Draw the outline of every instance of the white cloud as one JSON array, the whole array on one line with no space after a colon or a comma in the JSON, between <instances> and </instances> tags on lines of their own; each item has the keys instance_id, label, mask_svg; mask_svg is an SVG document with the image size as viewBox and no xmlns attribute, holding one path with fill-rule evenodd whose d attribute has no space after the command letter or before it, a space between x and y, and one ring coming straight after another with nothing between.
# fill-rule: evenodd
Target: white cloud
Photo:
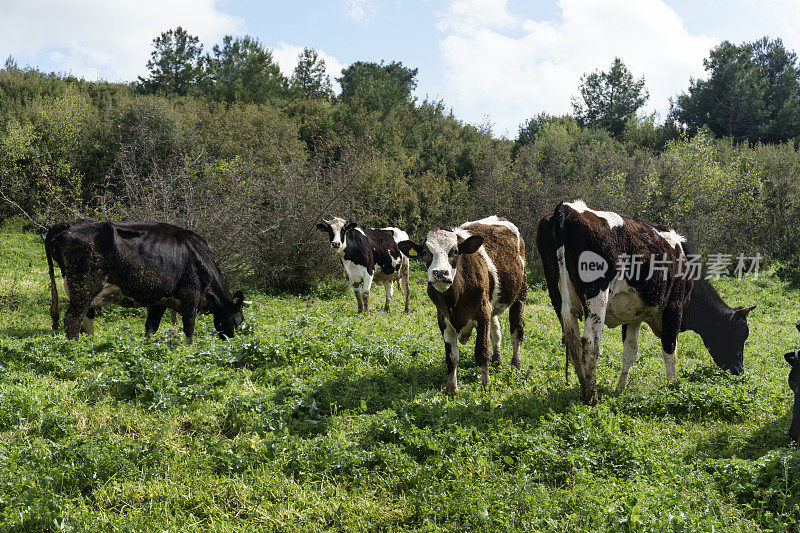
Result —
<instances>
[{"instance_id":1,"label":"white cloud","mask_svg":"<svg viewBox=\"0 0 800 533\"><path fill-rule=\"evenodd\" d=\"M507 0L452 0L440 18L439 29L446 33L439 44L445 73L445 89L458 115L472 122L479 122L487 115L494 124L496 133L515 137L518 125L526 119L542 111L554 114L569 112L571 97L577 93L580 77L584 73L608 68L615 56L620 56L636 77L645 76L650 95L649 110L658 110L662 115L668 110L669 98L686 89L690 78L703 75L702 61L717 41L711 37L690 35L679 16L661 0L560 0L561 18L558 22L528 20L509 12Z\"/></svg>"},{"instance_id":2,"label":"white cloud","mask_svg":"<svg viewBox=\"0 0 800 533\"><path fill-rule=\"evenodd\" d=\"M352 22L365 25L369 23L374 17L377 10L377 6L373 0L341 0L344 8L344 17Z\"/></svg>"},{"instance_id":3,"label":"white cloud","mask_svg":"<svg viewBox=\"0 0 800 533\"><path fill-rule=\"evenodd\" d=\"M798 0L746 0L750 7L758 12L768 22L769 26L774 28L775 33L768 36L772 39L780 37L783 41L787 48L792 49L796 52L800 52L800 6Z\"/></svg>"},{"instance_id":4,"label":"white cloud","mask_svg":"<svg viewBox=\"0 0 800 533\"><path fill-rule=\"evenodd\" d=\"M292 75L298 61L298 54L303 51L304 47L290 44L281 41L273 50L273 57L278 63L283 74L288 77ZM341 76L341 70L346 67L333 56L320 50L316 50L319 57L325 61L326 72L330 77L333 90L337 93L340 92L340 87L335 78Z\"/></svg>"},{"instance_id":5,"label":"white cloud","mask_svg":"<svg viewBox=\"0 0 800 533\"><path fill-rule=\"evenodd\" d=\"M217 0L72 0L5 0L0 5L0 51L15 56L35 56L42 54L58 64L60 70L91 79L100 77L110 81L131 81L138 75L146 73L146 64L152 49L152 39L162 32L180 25L193 35L197 35L208 49L226 33L233 33L242 28L244 21L219 11Z\"/></svg>"}]
</instances>

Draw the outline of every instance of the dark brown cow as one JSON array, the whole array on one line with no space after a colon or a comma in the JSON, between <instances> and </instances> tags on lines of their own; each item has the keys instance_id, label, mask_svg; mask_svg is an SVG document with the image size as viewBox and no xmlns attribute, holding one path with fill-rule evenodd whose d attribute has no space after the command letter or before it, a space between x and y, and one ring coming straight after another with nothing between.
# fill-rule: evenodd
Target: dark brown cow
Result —
<instances>
[{"instance_id":1,"label":"dark brown cow","mask_svg":"<svg viewBox=\"0 0 800 533\"><path fill-rule=\"evenodd\" d=\"M794 398L791 423L789 431L790 438L795 442L800 443L800 348L790 352L785 353L784 357L791 368L788 378L788 382ZM800 320L795 324L799 332L800 330Z\"/></svg>"},{"instance_id":2,"label":"dark brown cow","mask_svg":"<svg viewBox=\"0 0 800 533\"><path fill-rule=\"evenodd\" d=\"M493 365L502 366L502 359L500 351L501 335L499 315L509 308L513 351L512 364L519 369L521 362L520 349L524 334L524 321L523 314L527 290L525 271L525 244L516 226L507 220L494 216L473 222L468 222L452 230L433 230L421 245L409 240L398 243L404 254L423 259L427 266L429 282L427 292L437 309L438 324L445 343L446 363L448 371L447 393L458 394L457 370L459 355L458 342L465 343L469 340L473 328L477 328L475 351L476 364L481 368L483 388L489 386L488 361L491 340Z\"/></svg>"},{"instance_id":3,"label":"dark brown cow","mask_svg":"<svg viewBox=\"0 0 800 533\"><path fill-rule=\"evenodd\" d=\"M157 331L164 312L169 308L180 312L188 345L193 342L196 314L213 314L215 327L221 338L233 337L243 320L242 309L244 302L241 290L232 295L214 262L209 245L201 238L189 230L162 223L135 223L80 221L60 224L51 227L44 239L51 283L51 314L54 330L58 327L59 316L58 293L55 285L54 262L59 266L70 303L63 319L67 338L76 339L81 331L92 334L94 309L110 304L148 308L145 329L148 337Z\"/></svg>"},{"instance_id":4,"label":"dark brown cow","mask_svg":"<svg viewBox=\"0 0 800 533\"><path fill-rule=\"evenodd\" d=\"M617 388L626 388L630 369L638 355L638 336L641 323L646 322L661 340L667 378L674 379L677 338L680 331L692 330L698 333L718 366L737 374L743 372L743 347L749 333L746 316L755 307L730 309L721 299L709 282L689 275L685 239L666 226L651 224L612 212L592 210L580 201L558 205L553 214L543 217L538 228L537 245L542 258L550 298L561 324L568 360L574 367L580 383L584 403L597 404L596 368L603 325L611 327L623 326L623 367ZM623 257L636 258L627 267L618 260ZM585 320L582 337L578 323L579 319ZM640 270L632 266L640 260Z\"/></svg>"}]
</instances>

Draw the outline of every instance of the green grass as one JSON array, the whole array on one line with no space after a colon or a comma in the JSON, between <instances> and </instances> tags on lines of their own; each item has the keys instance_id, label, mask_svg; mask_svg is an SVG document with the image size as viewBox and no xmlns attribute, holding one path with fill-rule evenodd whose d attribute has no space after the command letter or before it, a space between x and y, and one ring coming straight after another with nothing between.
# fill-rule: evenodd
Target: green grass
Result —
<instances>
[{"instance_id":1,"label":"green grass","mask_svg":"<svg viewBox=\"0 0 800 533\"><path fill-rule=\"evenodd\" d=\"M620 330L606 330L602 350L616 366L609 369L604 356L598 374L602 403L593 409L581 405L574 372L565 386L561 334L545 292L539 287L529 291L522 371L492 371L493 387L483 393L469 343L460 362L461 396L445 397L444 350L420 272L414 272L412 314L380 312L382 289L374 290L372 317L356 316L353 295L329 290L315 298L253 294L244 332L226 343L217 339L209 316L200 320L195 346L187 347L166 321L153 340L143 339L144 310L104 309L94 336L71 342L49 328L49 290L42 244L36 235L0 232L0 530L246 531L251 530L685 530L797 530L800 524L800 453L787 448L791 401L782 354L800 342L795 328L797 292L772 278L716 285L730 305L757 304L745 353L746 374L734 378L717 370L696 334L684 333L679 340L677 381L666 384L659 343L648 330L641 335L641 355L632 372L629 391L616 393L621 349ZM510 355L507 319L503 319L504 353Z\"/></svg>"}]
</instances>

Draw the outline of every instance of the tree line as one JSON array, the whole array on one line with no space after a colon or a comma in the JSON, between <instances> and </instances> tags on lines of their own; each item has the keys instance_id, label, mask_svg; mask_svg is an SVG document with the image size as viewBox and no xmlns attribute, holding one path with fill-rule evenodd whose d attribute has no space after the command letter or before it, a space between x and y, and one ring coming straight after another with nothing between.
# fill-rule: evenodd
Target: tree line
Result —
<instances>
[{"instance_id":1,"label":"tree line","mask_svg":"<svg viewBox=\"0 0 800 533\"><path fill-rule=\"evenodd\" d=\"M266 287L306 291L338 268L313 226L323 216L341 215L368 225L398 225L419 239L431 226L453 224L490 214L502 214L515 221L532 244L538 218L562 200L582 197L587 203L673 225L688 236L698 250L732 253L759 253L774 260L791 261L798 253L795 236L800 226L800 156L797 151L797 58L777 40L715 47L706 63L709 78L691 81L688 91L676 98L666 121L638 113L648 98L644 79L634 77L619 58L606 70L586 74L581 81L571 115L532 117L521 126L517 139L496 138L489 127L463 123L440 101L414 99L418 71L399 62L355 62L337 77L342 93L334 95L323 59L312 48L303 49L291 77L283 76L269 49L252 37L227 37L205 54L197 38L178 27L156 37L146 76L128 84L93 82L19 66L9 59L0 74L0 218L8 225L25 213L30 226L77 218L160 220L186 226L208 238L225 274ZM527 247L536 277L535 247Z\"/></svg>"}]
</instances>

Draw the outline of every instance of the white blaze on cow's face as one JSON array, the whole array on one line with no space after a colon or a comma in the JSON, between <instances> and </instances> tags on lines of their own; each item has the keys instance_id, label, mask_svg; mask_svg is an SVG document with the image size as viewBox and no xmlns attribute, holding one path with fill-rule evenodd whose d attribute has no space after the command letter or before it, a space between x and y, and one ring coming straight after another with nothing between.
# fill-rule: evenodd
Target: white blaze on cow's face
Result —
<instances>
[{"instance_id":1,"label":"white blaze on cow's face","mask_svg":"<svg viewBox=\"0 0 800 533\"><path fill-rule=\"evenodd\" d=\"M428 280L438 291L443 292L449 289L452 284L456 274L456 261L458 253L458 239L455 232L443 230L433 230L428 233L424 244L425 252L423 258L427 265Z\"/></svg>"},{"instance_id":2,"label":"white blaze on cow's face","mask_svg":"<svg viewBox=\"0 0 800 533\"><path fill-rule=\"evenodd\" d=\"M340 253L344 253L346 246L346 240L343 233L343 229L346 223L345 220L335 216L331 221L327 221L331 229L330 236L331 247Z\"/></svg>"},{"instance_id":3,"label":"white blaze on cow's face","mask_svg":"<svg viewBox=\"0 0 800 533\"><path fill-rule=\"evenodd\" d=\"M335 217L330 220L323 219L323 223L317 224L316 227L319 230L327 233L330 241L331 248L340 255L344 255L346 247L346 240L345 236L348 230L355 227L355 223L348 224L345 219Z\"/></svg>"}]
</instances>

